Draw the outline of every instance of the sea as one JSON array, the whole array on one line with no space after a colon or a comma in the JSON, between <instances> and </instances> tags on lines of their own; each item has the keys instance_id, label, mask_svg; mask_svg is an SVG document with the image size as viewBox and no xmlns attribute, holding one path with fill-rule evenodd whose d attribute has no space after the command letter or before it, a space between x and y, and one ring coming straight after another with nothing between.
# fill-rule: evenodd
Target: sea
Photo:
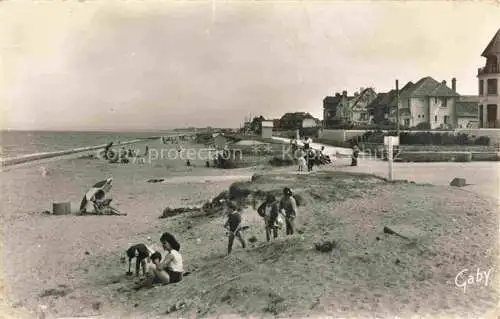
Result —
<instances>
[{"instance_id":1,"label":"sea","mask_svg":"<svg viewBox=\"0 0 500 319\"><path fill-rule=\"evenodd\" d=\"M174 131L148 132L102 132L90 131L86 132L66 131L20 131L6 130L0 132L0 158L2 159L49 152L64 151L82 147L102 145L111 142L115 143L150 137L157 137L178 134Z\"/></svg>"}]
</instances>

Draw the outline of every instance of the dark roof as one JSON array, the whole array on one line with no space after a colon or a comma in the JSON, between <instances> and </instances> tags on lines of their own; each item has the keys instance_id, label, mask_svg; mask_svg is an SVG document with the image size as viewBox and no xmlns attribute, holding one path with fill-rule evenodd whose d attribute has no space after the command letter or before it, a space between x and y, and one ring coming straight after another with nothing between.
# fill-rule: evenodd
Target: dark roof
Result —
<instances>
[{"instance_id":1,"label":"dark roof","mask_svg":"<svg viewBox=\"0 0 500 319\"><path fill-rule=\"evenodd\" d=\"M485 49L481 55L481 56L486 57L493 55L497 55L500 54L500 29L499 29L494 36Z\"/></svg>"},{"instance_id":2,"label":"dark roof","mask_svg":"<svg viewBox=\"0 0 500 319\"><path fill-rule=\"evenodd\" d=\"M460 101L456 102L456 112L457 116L462 117L478 117L479 113L479 107L477 102L467 102Z\"/></svg>"},{"instance_id":3,"label":"dark roof","mask_svg":"<svg viewBox=\"0 0 500 319\"><path fill-rule=\"evenodd\" d=\"M356 106L363 96L371 92L375 93L375 91L371 88L367 88L360 92L360 94L354 97L353 96L354 102L354 104L352 104L352 108L355 108Z\"/></svg>"},{"instance_id":4,"label":"dark roof","mask_svg":"<svg viewBox=\"0 0 500 319\"><path fill-rule=\"evenodd\" d=\"M378 93L376 97L367 107L369 109L374 109L378 107L382 107L389 106L391 102L396 96L396 90L390 90L392 91L382 93Z\"/></svg>"},{"instance_id":5,"label":"dark roof","mask_svg":"<svg viewBox=\"0 0 500 319\"><path fill-rule=\"evenodd\" d=\"M332 106L337 105L341 102L342 98L342 96L326 96L323 101L324 107L325 108L327 108L327 106Z\"/></svg>"},{"instance_id":6,"label":"dark roof","mask_svg":"<svg viewBox=\"0 0 500 319\"><path fill-rule=\"evenodd\" d=\"M440 83L431 77L424 77L414 84L409 83L401 90L400 95L400 99L405 99L415 97L424 97L433 96L440 97L444 96L448 97L455 96L459 95L450 88L443 82ZM393 104L396 104L396 101L393 101Z\"/></svg>"}]
</instances>

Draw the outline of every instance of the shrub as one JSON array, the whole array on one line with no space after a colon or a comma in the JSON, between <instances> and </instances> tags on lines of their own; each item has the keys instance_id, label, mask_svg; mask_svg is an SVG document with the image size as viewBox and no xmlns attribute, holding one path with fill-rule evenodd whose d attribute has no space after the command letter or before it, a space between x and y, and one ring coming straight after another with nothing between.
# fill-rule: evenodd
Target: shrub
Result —
<instances>
[{"instance_id":1,"label":"shrub","mask_svg":"<svg viewBox=\"0 0 500 319\"><path fill-rule=\"evenodd\" d=\"M278 166L278 167L295 165L295 163L293 159L289 158L285 158L278 156L276 156L269 160L269 164L273 166Z\"/></svg>"},{"instance_id":2,"label":"shrub","mask_svg":"<svg viewBox=\"0 0 500 319\"><path fill-rule=\"evenodd\" d=\"M490 145L490 138L487 136L481 136L477 138L476 138L474 142L474 144L478 145L482 145L486 146Z\"/></svg>"},{"instance_id":3,"label":"shrub","mask_svg":"<svg viewBox=\"0 0 500 319\"><path fill-rule=\"evenodd\" d=\"M428 130L432 129L430 128L430 124L425 122L421 123L420 123L415 126L415 129Z\"/></svg>"}]
</instances>

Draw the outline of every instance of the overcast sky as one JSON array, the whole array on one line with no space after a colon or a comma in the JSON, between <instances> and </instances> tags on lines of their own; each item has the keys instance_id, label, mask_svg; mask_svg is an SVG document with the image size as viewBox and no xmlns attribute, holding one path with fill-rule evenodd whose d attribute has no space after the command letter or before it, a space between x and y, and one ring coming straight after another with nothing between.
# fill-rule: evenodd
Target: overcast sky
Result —
<instances>
[{"instance_id":1,"label":"overcast sky","mask_svg":"<svg viewBox=\"0 0 500 319\"><path fill-rule=\"evenodd\" d=\"M477 94L476 71L484 62L480 54L500 26L500 5L491 2L377 1L370 2L312 1L186 1L120 0L58 1L9 0L0 2L0 83L1 127L13 129L106 129L121 130L148 129L152 130L188 126L237 127L249 113L274 118L286 112L305 111L322 118L322 97L347 89L350 94L361 87L374 87L378 93L394 88L394 80L398 78L401 84L427 76L450 83L452 77L457 77L457 86L459 94Z\"/></svg>"}]
</instances>

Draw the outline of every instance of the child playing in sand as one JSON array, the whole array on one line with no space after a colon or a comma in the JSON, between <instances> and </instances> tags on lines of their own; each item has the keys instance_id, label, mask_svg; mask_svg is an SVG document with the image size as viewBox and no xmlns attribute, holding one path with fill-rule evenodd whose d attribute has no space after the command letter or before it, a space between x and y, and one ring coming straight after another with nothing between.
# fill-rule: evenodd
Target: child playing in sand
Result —
<instances>
[{"instance_id":1,"label":"child playing in sand","mask_svg":"<svg viewBox=\"0 0 500 319\"><path fill-rule=\"evenodd\" d=\"M178 250L174 249L175 248L180 249L180 245L170 233L164 233L160 239L163 249L168 252L164 257L163 262L161 259L161 255L158 251L151 255L151 262L147 266L147 270L146 279L134 288L138 290L142 288L151 288L153 284L157 283L164 284L176 283L181 281L183 277L183 260L181 255Z\"/></svg>"},{"instance_id":2,"label":"child playing in sand","mask_svg":"<svg viewBox=\"0 0 500 319\"><path fill-rule=\"evenodd\" d=\"M241 227L242 219L240 213L237 209L236 205L231 202L226 202L227 214L228 218L224 226L226 228L229 230L228 255L231 253L234 240L235 237L237 237L241 244L243 248L246 248L246 243L243 237Z\"/></svg>"}]
</instances>

